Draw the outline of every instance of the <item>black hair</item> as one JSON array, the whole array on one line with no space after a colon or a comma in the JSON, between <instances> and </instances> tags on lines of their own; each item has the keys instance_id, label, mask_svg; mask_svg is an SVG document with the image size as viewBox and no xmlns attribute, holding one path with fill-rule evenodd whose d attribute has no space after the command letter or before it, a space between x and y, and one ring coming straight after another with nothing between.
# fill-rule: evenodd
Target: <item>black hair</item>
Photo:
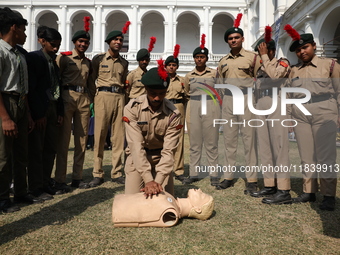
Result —
<instances>
[{"instance_id":1,"label":"black hair","mask_svg":"<svg viewBox=\"0 0 340 255\"><path fill-rule=\"evenodd\" d=\"M10 30L10 28L14 25L20 26L23 25L27 26L27 20L23 18L20 14L16 13L9 8L7 7L3 7L5 8L0 8L0 33L3 35L7 34Z\"/></svg>"},{"instance_id":2,"label":"black hair","mask_svg":"<svg viewBox=\"0 0 340 255\"><path fill-rule=\"evenodd\" d=\"M42 25L38 27L37 30L37 36L38 38L42 38L42 36L45 31L48 27L43 25Z\"/></svg>"},{"instance_id":3,"label":"black hair","mask_svg":"<svg viewBox=\"0 0 340 255\"><path fill-rule=\"evenodd\" d=\"M60 40L62 39L61 35L56 29L48 27L45 27L45 28L42 32L39 38L42 38L49 42L56 40Z\"/></svg>"}]
</instances>

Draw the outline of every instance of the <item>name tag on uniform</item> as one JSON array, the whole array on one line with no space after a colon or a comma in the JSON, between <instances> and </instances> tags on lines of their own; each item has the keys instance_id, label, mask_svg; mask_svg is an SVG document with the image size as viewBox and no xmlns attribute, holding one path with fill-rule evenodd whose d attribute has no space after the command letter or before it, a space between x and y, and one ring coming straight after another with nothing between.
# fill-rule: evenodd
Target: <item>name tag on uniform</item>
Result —
<instances>
[{"instance_id":1,"label":"name tag on uniform","mask_svg":"<svg viewBox=\"0 0 340 255\"><path fill-rule=\"evenodd\" d=\"M108 68L108 65L101 65L102 68Z\"/></svg>"},{"instance_id":2,"label":"name tag on uniform","mask_svg":"<svg viewBox=\"0 0 340 255\"><path fill-rule=\"evenodd\" d=\"M220 67L223 68L229 64L225 64Z\"/></svg>"},{"instance_id":3,"label":"name tag on uniform","mask_svg":"<svg viewBox=\"0 0 340 255\"><path fill-rule=\"evenodd\" d=\"M189 81L192 81L196 78L190 78Z\"/></svg>"},{"instance_id":4,"label":"name tag on uniform","mask_svg":"<svg viewBox=\"0 0 340 255\"><path fill-rule=\"evenodd\" d=\"M69 65L76 65L76 63L72 62L70 62Z\"/></svg>"},{"instance_id":5,"label":"name tag on uniform","mask_svg":"<svg viewBox=\"0 0 340 255\"><path fill-rule=\"evenodd\" d=\"M139 82L141 82L141 79L138 79L140 80L136 80Z\"/></svg>"},{"instance_id":6,"label":"name tag on uniform","mask_svg":"<svg viewBox=\"0 0 340 255\"><path fill-rule=\"evenodd\" d=\"M299 77L296 77L292 79L292 82L294 82L294 81L299 79Z\"/></svg>"},{"instance_id":7,"label":"name tag on uniform","mask_svg":"<svg viewBox=\"0 0 340 255\"><path fill-rule=\"evenodd\" d=\"M137 124L140 125L145 125L149 123L146 121L138 121Z\"/></svg>"}]
</instances>

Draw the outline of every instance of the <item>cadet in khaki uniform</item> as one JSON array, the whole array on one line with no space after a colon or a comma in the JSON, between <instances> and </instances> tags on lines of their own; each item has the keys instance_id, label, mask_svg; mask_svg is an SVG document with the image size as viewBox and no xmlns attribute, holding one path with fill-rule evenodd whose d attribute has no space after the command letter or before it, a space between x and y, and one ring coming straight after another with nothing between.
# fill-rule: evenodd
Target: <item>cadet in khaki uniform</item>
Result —
<instances>
[{"instance_id":1,"label":"cadet in khaki uniform","mask_svg":"<svg viewBox=\"0 0 340 255\"><path fill-rule=\"evenodd\" d=\"M94 98L95 126L94 137L94 163L93 174L94 178L89 184L92 188L100 185L104 182L103 161L104 147L109 125L111 125L112 159L112 166L111 177L113 182L124 184L125 180L121 173L122 162L121 157L124 150L124 126L122 120L123 114L123 110L125 103L125 88L124 88L128 70L128 63L119 53L123 44L123 32L115 30L107 35L105 42L110 46L106 53L97 55L93 58L92 63L93 72L90 76L90 84L96 84L97 88L97 92Z\"/></svg>"},{"instance_id":2,"label":"cadet in khaki uniform","mask_svg":"<svg viewBox=\"0 0 340 255\"><path fill-rule=\"evenodd\" d=\"M289 151L288 128L278 124L273 126L269 120L273 119L281 121L288 118L281 115L281 100L279 92L289 74L290 70L289 60L282 58L278 59L274 57L276 52L275 43L272 39L267 44L263 38L256 46L254 50L258 51L261 58L261 66L257 73L256 89L257 99L258 97L256 110L269 110L273 103L273 88L277 88L277 108L273 113L266 115L260 115L255 118L262 120L264 124L260 127L255 127L258 135L259 153L261 161L261 165L274 167L277 166L284 166L289 167ZM263 173L264 183L264 188L259 191L254 192L249 195L256 197L261 197L269 195L274 195L261 201L264 203L271 204L291 203L290 188L290 176L289 172L276 172L276 181L274 171L267 171ZM271 33L271 27L269 29Z\"/></svg>"},{"instance_id":3,"label":"cadet in khaki uniform","mask_svg":"<svg viewBox=\"0 0 340 255\"><path fill-rule=\"evenodd\" d=\"M164 190L173 195L174 194L172 173L174 160L173 154L178 144L179 136L182 128L179 111L174 106L171 102L164 98L166 94L169 78L164 68L162 69L164 76L160 77L158 73L158 68L152 68L142 77L142 81L148 93L132 100L124 107L124 117L126 132L126 137L128 145L126 151L127 157L125 167L126 180L125 189L125 194L144 192L147 197L158 194Z\"/></svg>"},{"instance_id":4,"label":"cadet in khaki uniform","mask_svg":"<svg viewBox=\"0 0 340 255\"><path fill-rule=\"evenodd\" d=\"M221 59L218 66L218 75L221 81L217 83L230 84L236 86L241 89L244 95L244 115L233 115L233 98L230 91L226 90L223 97L222 114L222 119L228 120L228 124L223 124L223 134L224 138L226 163L231 167L236 165L236 158L239 132L241 133L245 154L246 166L257 166L256 139L255 128L248 126L247 121L254 118L247 105L248 97L248 88L253 87L254 79L257 71L260 66L260 59L255 52L245 50L242 46L244 41L243 30L236 25L240 20L242 16L240 13L234 23L234 27L230 28L225 32L224 39L228 44L231 50L230 53ZM253 192L257 190L257 172L246 172L247 181L245 194ZM233 186L233 172L224 172L224 179L216 189L224 189Z\"/></svg>"},{"instance_id":5,"label":"cadet in khaki uniform","mask_svg":"<svg viewBox=\"0 0 340 255\"><path fill-rule=\"evenodd\" d=\"M144 85L141 83L141 79L143 75L147 72L147 66L149 65L150 59L150 54L148 50L146 49L141 49L137 52L137 56L136 59L139 65L136 69L132 70L127 76L128 88L129 99L137 98L137 97L146 93Z\"/></svg>"},{"instance_id":6,"label":"cadet in khaki uniform","mask_svg":"<svg viewBox=\"0 0 340 255\"><path fill-rule=\"evenodd\" d=\"M88 86L88 78L91 66L91 61L85 57L85 53L90 43L90 34L84 30L79 30L71 37L75 47L72 51L60 53L57 58L57 63L59 67L62 81L62 90L64 105L64 119L63 124L60 128L59 136L60 140L57 149L55 180L56 181L55 188L61 192L65 192L70 191L66 184L67 161L68 151L72 127L73 122L74 150L73 169L71 186L77 188L89 188L88 184L82 181L83 170L83 166L86 148L86 143L90 114L90 110L89 106L91 101L93 101L94 94L96 89L93 83Z\"/></svg>"},{"instance_id":7,"label":"cadet in khaki uniform","mask_svg":"<svg viewBox=\"0 0 340 255\"><path fill-rule=\"evenodd\" d=\"M199 172L206 172L206 166L201 165L202 150L204 145L206 151L208 166L216 167L218 164L218 148L219 126L213 126L213 119L220 119L220 105L214 87L215 86L216 70L210 68L206 66L207 65L209 50L202 45L193 51L193 57L196 65L195 69L188 73L185 77L185 86L189 91L190 99L188 103L186 119L188 124L190 148L190 176L183 180L183 184L190 184L199 180ZM219 185L219 179L217 176L217 172L210 173L211 186ZM207 114L202 114L202 104L201 95L206 94L206 104ZM213 98L207 94L213 94Z\"/></svg>"},{"instance_id":8,"label":"cadet in khaki uniform","mask_svg":"<svg viewBox=\"0 0 340 255\"><path fill-rule=\"evenodd\" d=\"M173 103L176 108L178 109L181 114L181 123L184 127L185 121L185 105L186 99L184 87L184 78L176 74L176 70L178 69L179 65L178 57L170 56L165 60L165 65L168 72L170 76L170 84L167 90L166 98ZM179 144L174 155L175 161L173 170L175 174L175 178L181 181L185 180L184 179L184 128L180 131Z\"/></svg>"},{"instance_id":9,"label":"cadet in khaki uniform","mask_svg":"<svg viewBox=\"0 0 340 255\"><path fill-rule=\"evenodd\" d=\"M304 115L294 104L291 110L292 118L296 120L298 124L294 128L301 160L301 165L304 166L303 179L303 194L296 198L293 198L293 202L297 203L306 202L312 202L316 200L315 194L318 190L318 174L317 167L323 167L319 174L320 180L320 190L324 198L320 207L321 210L334 210L337 181L336 150L336 144L337 124L339 123L338 110L340 103L340 84L339 80L340 68L339 64L334 60L325 58L321 58L315 55L316 45L312 34L299 34L287 24L284 29L291 34L293 33L293 42L290 47L290 51L295 52L301 63L293 66L289 78L289 85L292 87L304 88L309 90L311 94L311 100L303 105L312 115ZM300 98L306 96L300 93L293 93L293 98Z\"/></svg>"}]
</instances>

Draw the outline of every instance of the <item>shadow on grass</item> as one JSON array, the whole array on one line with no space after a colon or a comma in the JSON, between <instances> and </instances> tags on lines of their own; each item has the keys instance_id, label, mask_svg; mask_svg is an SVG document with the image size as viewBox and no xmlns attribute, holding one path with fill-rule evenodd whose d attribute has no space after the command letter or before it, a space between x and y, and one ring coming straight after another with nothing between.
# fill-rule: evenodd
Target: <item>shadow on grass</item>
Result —
<instances>
[{"instance_id":1,"label":"shadow on grass","mask_svg":"<svg viewBox=\"0 0 340 255\"><path fill-rule=\"evenodd\" d=\"M83 212L88 208L112 198L117 191L120 191L125 187L122 186L114 188L105 188L101 187L89 190L69 197L48 207L44 207L39 211L22 219L0 227L0 245L4 244L19 237L49 225L60 225L65 223Z\"/></svg>"}]
</instances>

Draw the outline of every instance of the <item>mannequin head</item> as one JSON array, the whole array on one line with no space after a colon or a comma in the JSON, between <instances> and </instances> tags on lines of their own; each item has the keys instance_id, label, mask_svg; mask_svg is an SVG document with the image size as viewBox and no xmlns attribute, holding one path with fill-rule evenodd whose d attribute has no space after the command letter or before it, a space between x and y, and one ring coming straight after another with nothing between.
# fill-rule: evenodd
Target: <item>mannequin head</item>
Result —
<instances>
[{"instance_id":1,"label":"mannequin head","mask_svg":"<svg viewBox=\"0 0 340 255\"><path fill-rule=\"evenodd\" d=\"M188 199L192 207L191 208L188 217L196 218L202 220L207 220L211 215L214 209L214 202L213 197L209 195L202 192L201 189L189 189L188 194Z\"/></svg>"}]
</instances>

